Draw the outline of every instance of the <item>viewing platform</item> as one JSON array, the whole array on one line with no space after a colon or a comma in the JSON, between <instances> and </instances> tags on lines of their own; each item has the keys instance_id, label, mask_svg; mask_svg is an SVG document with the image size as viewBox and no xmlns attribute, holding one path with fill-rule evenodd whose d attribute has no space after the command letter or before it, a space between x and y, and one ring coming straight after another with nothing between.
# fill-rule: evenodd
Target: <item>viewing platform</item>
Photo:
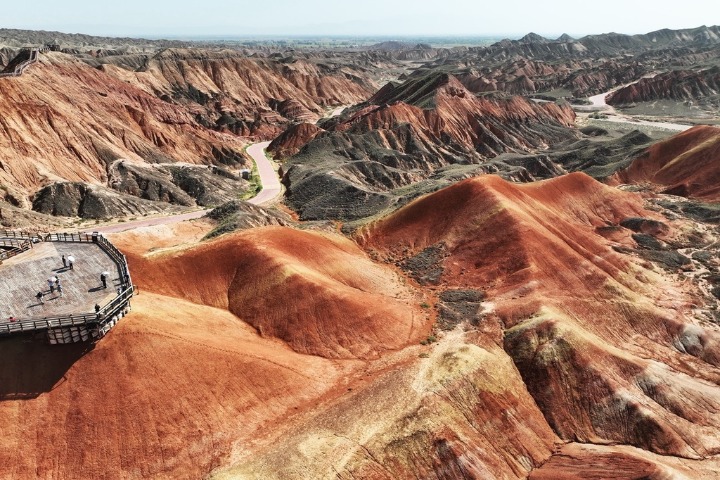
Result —
<instances>
[{"instance_id":1,"label":"viewing platform","mask_svg":"<svg viewBox=\"0 0 720 480\"><path fill-rule=\"evenodd\" d=\"M120 252L101 234L63 234L31 235L15 232L0 232L0 336L31 332L46 331L49 343L71 343L101 339L129 310L134 290L125 256ZM69 266L68 257L74 257L73 268ZM101 279L102 272L106 273L105 287ZM55 279L59 280L62 294L58 291ZM43 293L42 302L38 296L38 291ZM62 260L63 254L66 259L66 266ZM54 283L51 290L49 279Z\"/></svg>"}]
</instances>

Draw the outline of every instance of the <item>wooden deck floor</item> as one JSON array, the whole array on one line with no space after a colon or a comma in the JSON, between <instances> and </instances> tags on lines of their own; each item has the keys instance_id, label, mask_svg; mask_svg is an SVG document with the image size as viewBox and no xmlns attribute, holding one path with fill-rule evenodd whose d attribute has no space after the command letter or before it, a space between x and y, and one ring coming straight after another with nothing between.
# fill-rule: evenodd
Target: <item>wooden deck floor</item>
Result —
<instances>
[{"instance_id":1,"label":"wooden deck floor","mask_svg":"<svg viewBox=\"0 0 720 480\"><path fill-rule=\"evenodd\" d=\"M38 318L75 313L92 313L96 303L102 306L115 297L117 287L121 284L120 273L117 265L97 244L89 243L40 242L32 249L6 261L0 267L0 323L5 323L11 315L17 318ZM53 276L59 276L63 290L63 298L56 293L50 295L47 279ZM61 254L75 256L75 269L62 268ZM103 289L100 279L101 272L106 270L111 273L107 289ZM40 304L35 297L39 290L45 293L44 304Z\"/></svg>"}]
</instances>

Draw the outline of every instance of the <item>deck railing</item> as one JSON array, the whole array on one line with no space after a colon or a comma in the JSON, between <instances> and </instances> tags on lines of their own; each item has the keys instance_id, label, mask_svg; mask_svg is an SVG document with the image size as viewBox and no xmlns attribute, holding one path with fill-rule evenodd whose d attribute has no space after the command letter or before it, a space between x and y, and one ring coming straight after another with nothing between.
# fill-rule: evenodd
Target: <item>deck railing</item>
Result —
<instances>
[{"instance_id":1,"label":"deck railing","mask_svg":"<svg viewBox=\"0 0 720 480\"><path fill-rule=\"evenodd\" d=\"M131 285L131 279L126 257L110 242L101 234L97 232L91 233L58 233L48 234L42 237L43 241L73 242L88 243L97 243L117 264L120 270L121 278L121 282L123 286Z\"/></svg>"},{"instance_id":2,"label":"deck railing","mask_svg":"<svg viewBox=\"0 0 720 480\"><path fill-rule=\"evenodd\" d=\"M6 260L32 248L33 244L31 240L26 240L10 238L2 238L0 241L0 247L10 247L0 251L0 262Z\"/></svg>"},{"instance_id":3,"label":"deck railing","mask_svg":"<svg viewBox=\"0 0 720 480\"><path fill-rule=\"evenodd\" d=\"M13 322L0 324L0 335L50 329L55 328L83 325L100 325L114 316L124 309L132 296L134 292L134 287L130 285L111 301L101 308L98 313L88 313L74 314L46 317L39 319L19 319Z\"/></svg>"},{"instance_id":4,"label":"deck railing","mask_svg":"<svg viewBox=\"0 0 720 480\"><path fill-rule=\"evenodd\" d=\"M0 230L0 237L4 238L21 239L33 240L34 239L41 239L42 237L40 234L36 235L32 235L26 232L22 232L5 230Z\"/></svg>"}]
</instances>

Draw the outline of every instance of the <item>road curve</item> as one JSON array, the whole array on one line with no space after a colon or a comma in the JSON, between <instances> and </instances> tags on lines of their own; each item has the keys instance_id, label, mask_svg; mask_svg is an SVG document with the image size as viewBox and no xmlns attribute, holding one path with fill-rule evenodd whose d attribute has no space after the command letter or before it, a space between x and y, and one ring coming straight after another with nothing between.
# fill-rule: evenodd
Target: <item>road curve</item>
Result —
<instances>
[{"instance_id":1,"label":"road curve","mask_svg":"<svg viewBox=\"0 0 720 480\"><path fill-rule=\"evenodd\" d=\"M612 106L606 103L606 97L612 93L620 89L639 82L640 80L623 85L615 87L605 92L588 98L592 105L588 106L576 106L575 111L582 112L599 111L608 115L608 117L599 121L616 123L620 123L645 126L681 132L692 128L692 125L688 125L666 122L657 122L637 119L630 115L622 113L617 110ZM641 78L652 78L654 75L647 75Z\"/></svg>"},{"instance_id":2,"label":"road curve","mask_svg":"<svg viewBox=\"0 0 720 480\"><path fill-rule=\"evenodd\" d=\"M262 190L254 197L248 200L248 202L257 205L268 205L274 203L279 197L282 192L282 186L275 170L272 164L266 156L265 151L271 142L260 142L252 145L248 147L247 152L255 162L262 186Z\"/></svg>"},{"instance_id":3,"label":"road curve","mask_svg":"<svg viewBox=\"0 0 720 480\"><path fill-rule=\"evenodd\" d=\"M254 197L247 201L256 205L268 205L277 201L282 192L282 187L272 164L266 156L264 151L271 142L261 142L249 146L247 152L251 156L257 167L262 186L262 190ZM197 219L205 216L208 210L198 210L198 211L163 217L159 217L120 223L106 226L101 226L86 231L86 233L93 232L114 233L142 227L177 223L188 220Z\"/></svg>"}]
</instances>

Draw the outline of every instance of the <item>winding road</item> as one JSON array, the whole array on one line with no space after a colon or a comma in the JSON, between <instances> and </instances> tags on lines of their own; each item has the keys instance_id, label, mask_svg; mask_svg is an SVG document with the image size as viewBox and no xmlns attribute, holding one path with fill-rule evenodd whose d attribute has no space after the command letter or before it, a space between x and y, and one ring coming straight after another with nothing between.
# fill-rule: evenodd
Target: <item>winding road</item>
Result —
<instances>
[{"instance_id":1,"label":"winding road","mask_svg":"<svg viewBox=\"0 0 720 480\"><path fill-rule=\"evenodd\" d=\"M262 142L249 145L247 152L255 162L262 186L262 190L254 197L248 200L249 203L262 206L269 205L277 201L282 192L282 186L273 165L264 152L271 142ZM677 131L685 131L692 126L665 122L654 122L636 119L631 116L620 113L606 103L606 97L616 90L637 82L632 82L588 98L593 105L575 107L575 111L588 113L599 111L607 114L608 118L599 121L640 125ZM127 222L94 228L86 232L95 231L105 233L114 233L136 228L150 226L176 223L188 220L197 219L205 216L208 210L203 209L197 211L175 215ZM329 113L329 117L337 116L344 110L345 106L339 106Z\"/></svg>"},{"instance_id":2,"label":"winding road","mask_svg":"<svg viewBox=\"0 0 720 480\"><path fill-rule=\"evenodd\" d=\"M271 142L263 142L250 145L246 151L253 159L257 167L262 186L262 190L254 197L248 200L248 202L257 205L268 205L274 203L279 197L282 192L282 186L275 170L272 164L266 156L265 151Z\"/></svg>"},{"instance_id":3,"label":"winding road","mask_svg":"<svg viewBox=\"0 0 720 480\"><path fill-rule=\"evenodd\" d=\"M282 186L273 165L264 153L270 142L261 142L249 145L247 152L255 162L262 186L262 190L254 197L248 200L249 203L262 206L269 205L277 201L282 192ZM127 222L94 228L85 232L115 233L141 227L169 224L201 218L209 211L204 209L198 211L175 215Z\"/></svg>"},{"instance_id":4,"label":"winding road","mask_svg":"<svg viewBox=\"0 0 720 480\"><path fill-rule=\"evenodd\" d=\"M656 122L637 119L630 115L619 112L612 106L606 103L606 97L616 91L638 82L637 81L616 87L606 92L587 98L593 104L586 107L578 106L575 111L582 112L602 112L609 116L601 121L647 126L649 127L658 128L681 132L692 128L692 125L687 125L665 122ZM651 78L655 75L647 75L641 78Z\"/></svg>"}]
</instances>

